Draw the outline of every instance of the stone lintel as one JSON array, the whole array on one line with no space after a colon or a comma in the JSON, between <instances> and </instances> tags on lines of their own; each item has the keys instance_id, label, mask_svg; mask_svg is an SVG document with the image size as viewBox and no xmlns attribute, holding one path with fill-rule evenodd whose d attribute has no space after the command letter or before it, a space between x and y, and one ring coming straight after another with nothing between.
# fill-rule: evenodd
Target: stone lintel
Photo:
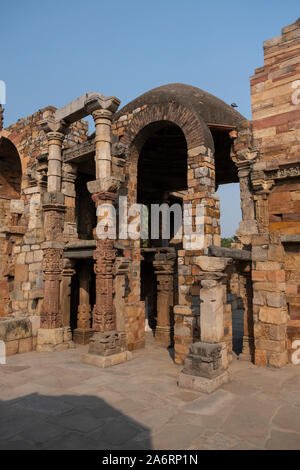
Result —
<instances>
[{"instance_id":1,"label":"stone lintel","mask_svg":"<svg viewBox=\"0 0 300 470\"><path fill-rule=\"evenodd\" d=\"M107 110L113 113L116 111L120 104L120 100L114 96L106 97L99 93L93 92L89 92L79 97L63 107L55 111L55 120L58 121L63 120L70 124L79 120L85 117L90 114L94 111L101 109Z\"/></svg>"},{"instance_id":2,"label":"stone lintel","mask_svg":"<svg viewBox=\"0 0 300 470\"><path fill-rule=\"evenodd\" d=\"M210 246L209 248L208 246L208 251L211 256L218 257L231 258L237 260L242 260L249 261L253 258L252 257L251 251L232 248L220 247L214 246Z\"/></svg>"},{"instance_id":3,"label":"stone lintel","mask_svg":"<svg viewBox=\"0 0 300 470\"><path fill-rule=\"evenodd\" d=\"M64 242L54 241L46 241L41 244L41 248L44 250L49 249L58 249L63 250L65 246L65 244Z\"/></svg>"},{"instance_id":4,"label":"stone lintel","mask_svg":"<svg viewBox=\"0 0 300 470\"><path fill-rule=\"evenodd\" d=\"M94 250L84 249L80 250L66 250L63 255L63 258L74 259L80 259L93 258Z\"/></svg>"}]
</instances>

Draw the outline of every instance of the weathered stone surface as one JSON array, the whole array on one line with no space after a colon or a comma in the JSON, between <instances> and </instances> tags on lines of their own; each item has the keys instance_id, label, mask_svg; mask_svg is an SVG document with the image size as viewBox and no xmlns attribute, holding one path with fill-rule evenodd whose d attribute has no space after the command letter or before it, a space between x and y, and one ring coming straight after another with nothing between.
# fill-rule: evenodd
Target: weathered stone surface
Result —
<instances>
[{"instance_id":1,"label":"weathered stone surface","mask_svg":"<svg viewBox=\"0 0 300 470\"><path fill-rule=\"evenodd\" d=\"M197 376L187 375L183 373L179 374L178 385L183 388L190 389L203 393L209 394L213 392L218 388L227 383L231 381L231 374L229 370L227 370L217 376L212 378L208 378Z\"/></svg>"},{"instance_id":2,"label":"weathered stone surface","mask_svg":"<svg viewBox=\"0 0 300 470\"><path fill-rule=\"evenodd\" d=\"M38 330L37 339L37 345L42 345L47 344L52 345L56 345L60 344L64 342L64 329L62 328L57 328L49 329L41 328Z\"/></svg>"},{"instance_id":3,"label":"weathered stone surface","mask_svg":"<svg viewBox=\"0 0 300 470\"><path fill-rule=\"evenodd\" d=\"M29 319L23 318L25 319L14 319L0 320L0 340L5 342L28 338L32 336L32 325Z\"/></svg>"},{"instance_id":4,"label":"weathered stone surface","mask_svg":"<svg viewBox=\"0 0 300 470\"><path fill-rule=\"evenodd\" d=\"M89 354L84 355L82 359L83 363L91 365L102 368L105 368L120 364L127 361L132 359L132 354L128 351L124 351L107 356L103 356L89 353Z\"/></svg>"},{"instance_id":5,"label":"weathered stone surface","mask_svg":"<svg viewBox=\"0 0 300 470\"><path fill-rule=\"evenodd\" d=\"M105 332L95 332L90 342L89 347L89 353L95 355L108 356L126 351L126 337L124 332L109 331Z\"/></svg>"},{"instance_id":6,"label":"weathered stone surface","mask_svg":"<svg viewBox=\"0 0 300 470\"><path fill-rule=\"evenodd\" d=\"M228 263L230 262L230 258L220 258L205 256L199 256L194 258L194 263L200 267L203 271L223 271Z\"/></svg>"},{"instance_id":7,"label":"weathered stone surface","mask_svg":"<svg viewBox=\"0 0 300 470\"><path fill-rule=\"evenodd\" d=\"M221 374L223 371L221 360L221 354L222 346L218 344L209 343L201 342L197 342L199 343L194 343L190 346L188 354L185 359L183 371L182 372L189 375L211 378Z\"/></svg>"}]
</instances>

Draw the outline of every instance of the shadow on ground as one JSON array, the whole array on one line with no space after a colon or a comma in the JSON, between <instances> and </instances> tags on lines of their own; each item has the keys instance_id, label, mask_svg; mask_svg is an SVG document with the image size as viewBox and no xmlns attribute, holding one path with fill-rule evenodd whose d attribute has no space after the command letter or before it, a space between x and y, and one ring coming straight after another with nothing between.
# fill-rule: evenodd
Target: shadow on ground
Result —
<instances>
[{"instance_id":1,"label":"shadow on ground","mask_svg":"<svg viewBox=\"0 0 300 470\"><path fill-rule=\"evenodd\" d=\"M98 397L86 395L78 396L71 395L47 396L34 393L17 399L6 401L0 401L0 450L46 449L57 450L100 450L113 449L136 450L143 449L148 450L152 448L149 429L125 415Z\"/></svg>"}]
</instances>

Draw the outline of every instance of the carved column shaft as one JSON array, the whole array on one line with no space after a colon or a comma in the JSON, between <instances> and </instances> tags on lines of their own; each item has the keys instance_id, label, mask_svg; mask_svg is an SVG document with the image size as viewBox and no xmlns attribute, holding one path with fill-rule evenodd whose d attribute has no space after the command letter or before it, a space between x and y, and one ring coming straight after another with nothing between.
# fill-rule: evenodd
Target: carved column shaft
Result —
<instances>
[{"instance_id":1,"label":"carved column shaft","mask_svg":"<svg viewBox=\"0 0 300 470\"><path fill-rule=\"evenodd\" d=\"M49 248L44 251L43 269L44 275L44 296L43 305L41 313L41 328L45 328L49 329L62 327L62 317L60 307L60 286L62 267L62 258L63 250L54 248Z\"/></svg>"},{"instance_id":2,"label":"carved column shaft","mask_svg":"<svg viewBox=\"0 0 300 470\"><path fill-rule=\"evenodd\" d=\"M96 174L96 179L102 178L106 178L111 176L111 130L112 112L108 110L104 109L99 109L92 113L94 119L95 125L95 152Z\"/></svg>"},{"instance_id":3,"label":"carved column shaft","mask_svg":"<svg viewBox=\"0 0 300 470\"><path fill-rule=\"evenodd\" d=\"M64 259L63 263L64 265L62 273L62 277L60 293L60 305L62 316L62 323L64 327L70 327L71 298L71 286L72 276L76 273L72 261L68 259Z\"/></svg>"},{"instance_id":4,"label":"carved column shaft","mask_svg":"<svg viewBox=\"0 0 300 470\"><path fill-rule=\"evenodd\" d=\"M64 138L64 134L59 132L47 132L48 146L48 177L47 188L48 192L61 192L61 176L62 172L61 168L62 164L62 155L61 151Z\"/></svg>"},{"instance_id":5,"label":"carved column shaft","mask_svg":"<svg viewBox=\"0 0 300 470\"><path fill-rule=\"evenodd\" d=\"M114 248L114 240L108 239L98 239L96 233L96 249L94 253L94 258L95 262L94 269L96 276L96 303L93 312L93 330L103 332L108 331L112 331L116 329L116 317L113 300L113 296L114 292L113 288L114 270L113 271L116 255L116 251ZM101 204L112 204L114 199L116 198L116 194L107 192L93 194L92 198L96 205L96 209Z\"/></svg>"},{"instance_id":6,"label":"carved column shaft","mask_svg":"<svg viewBox=\"0 0 300 470\"><path fill-rule=\"evenodd\" d=\"M157 316L156 339L169 343L173 341L173 320L172 316L173 312L172 310L174 305L173 297L174 293L173 288L174 262L170 263L166 263L165 261L154 261L155 273L157 277Z\"/></svg>"},{"instance_id":7,"label":"carved column shaft","mask_svg":"<svg viewBox=\"0 0 300 470\"><path fill-rule=\"evenodd\" d=\"M90 301L89 289L90 279L90 273L88 265L85 264L81 266L79 274L79 301L77 323L77 327L80 329L90 329L91 312Z\"/></svg>"},{"instance_id":8,"label":"carved column shaft","mask_svg":"<svg viewBox=\"0 0 300 470\"><path fill-rule=\"evenodd\" d=\"M61 308L60 310L60 285L63 266L62 260L63 250L63 234L65 209L64 200L64 196L61 192L62 145L67 127L63 121L55 121L50 119L41 123L41 127L45 130L48 143L48 153L47 192L43 193L42 201L44 214L44 229L46 241L44 248L44 259L43 263L44 281L44 295L43 306L41 316L41 327L44 329L53 329L63 327Z\"/></svg>"}]
</instances>

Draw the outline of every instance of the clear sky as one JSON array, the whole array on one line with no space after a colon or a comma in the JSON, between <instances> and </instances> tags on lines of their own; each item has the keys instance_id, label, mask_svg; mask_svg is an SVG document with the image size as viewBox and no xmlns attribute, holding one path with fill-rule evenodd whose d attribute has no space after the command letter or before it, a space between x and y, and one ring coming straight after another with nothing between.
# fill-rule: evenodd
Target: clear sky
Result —
<instances>
[{"instance_id":1,"label":"clear sky","mask_svg":"<svg viewBox=\"0 0 300 470\"><path fill-rule=\"evenodd\" d=\"M263 65L263 41L279 35L282 27L292 23L300 16L300 0L221 0L210 1L194 0L105 0L52 0L48 2L44 0L17 0L13 2L2 2L1 9L0 48L0 79L7 83L7 100L4 125L8 126L20 118L30 115L38 109L50 105L60 107L87 91L98 91L105 95L116 95L124 105L147 90L168 83L180 82L197 86L215 95L229 103L236 102L239 106L238 110L247 118L251 118L249 76L253 74L254 69ZM218 192L221 198L223 237L234 234L239 218L239 195L238 184L233 187L222 187Z\"/></svg>"}]
</instances>

